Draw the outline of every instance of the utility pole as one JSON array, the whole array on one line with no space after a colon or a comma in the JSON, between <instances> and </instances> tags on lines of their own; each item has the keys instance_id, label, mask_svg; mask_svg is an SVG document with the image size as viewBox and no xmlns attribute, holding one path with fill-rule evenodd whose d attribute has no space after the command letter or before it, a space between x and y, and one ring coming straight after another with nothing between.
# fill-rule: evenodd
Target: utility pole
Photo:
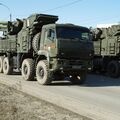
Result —
<instances>
[{"instance_id":1,"label":"utility pole","mask_svg":"<svg viewBox=\"0 0 120 120\"><path fill-rule=\"evenodd\" d=\"M2 3L0 3L0 5L8 9L9 13L9 16L11 22L12 20L12 16L11 11L9 7Z\"/></svg>"}]
</instances>

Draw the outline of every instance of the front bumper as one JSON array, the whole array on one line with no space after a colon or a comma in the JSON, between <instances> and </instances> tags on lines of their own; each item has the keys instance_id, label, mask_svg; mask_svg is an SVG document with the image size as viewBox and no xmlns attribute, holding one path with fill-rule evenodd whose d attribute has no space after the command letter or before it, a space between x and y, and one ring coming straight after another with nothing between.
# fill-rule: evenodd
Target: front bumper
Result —
<instances>
[{"instance_id":1,"label":"front bumper","mask_svg":"<svg viewBox=\"0 0 120 120\"><path fill-rule=\"evenodd\" d=\"M88 60L74 60L60 59L53 59L53 61L51 63L51 69L54 71L65 71L63 72L72 71L80 71L87 70L88 66Z\"/></svg>"}]
</instances>

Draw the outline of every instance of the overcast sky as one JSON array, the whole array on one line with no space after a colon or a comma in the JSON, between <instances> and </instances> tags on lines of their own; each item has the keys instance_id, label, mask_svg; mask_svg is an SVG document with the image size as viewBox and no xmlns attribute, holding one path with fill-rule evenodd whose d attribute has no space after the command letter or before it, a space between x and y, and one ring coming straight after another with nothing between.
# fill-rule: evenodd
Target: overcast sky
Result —
<instances>
[{"instance_id":1,"label":"overcast sky","mask_svg":"<svg viewBox=\"0 0 120 120\"><path fill-rule=\"evenodd\" d=\"M12 15L12 19L15 20L15 18L23 18L27 17L31 14L36 13L43 13L57 15L59 16L59 23L73 23L78 25L90 27L91 26L95 26L98 24L105 23L105 24L109 23L113 23L120 22L120 0L79 0L81 1L73 0L0 0L0 4L1 3L9 7L10 9L10 11L5 7L1 5L0 6L0 21L7 20L9 20L9 15L11 11ZM71 4L75 1L76 1L75 4ZM53 9L56 8L58 9Z\"/></svg>"}]
</instances>

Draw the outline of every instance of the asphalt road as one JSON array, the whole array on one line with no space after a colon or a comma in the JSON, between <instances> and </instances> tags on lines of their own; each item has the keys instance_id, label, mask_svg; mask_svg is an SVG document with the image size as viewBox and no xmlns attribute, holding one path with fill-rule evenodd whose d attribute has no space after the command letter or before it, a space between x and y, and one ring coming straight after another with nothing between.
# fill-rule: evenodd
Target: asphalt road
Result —
<instances>
[{"instance_id":1,"label":"asphalt road","mask_svg":"<svg viewBox=\"0 0 120 120\"><path fill-rule=\"evenodd\" d=\"M20 75L11 75L7 76L2 74L0 74L0 83L6 84L10 86L14 87L14 88L39 98L55 104L62 107L66 108L81 115L97 120L120 120L120 78L118 79L113 79L105 76L99 75L88 75L87 80L84 85L81 86L77 85L72 85L71 83L64 81L60 81L52 83L52 85L48 86L43 86L39 85L36 81L24 81Z\"/></svg>"}]
</instances>

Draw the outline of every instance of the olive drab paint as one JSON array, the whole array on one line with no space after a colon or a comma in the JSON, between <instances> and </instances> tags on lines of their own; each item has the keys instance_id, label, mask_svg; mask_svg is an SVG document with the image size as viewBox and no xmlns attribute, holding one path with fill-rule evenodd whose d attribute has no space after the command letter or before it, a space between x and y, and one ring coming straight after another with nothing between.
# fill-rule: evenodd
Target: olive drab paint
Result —
<instances>
[{"instance_id":1,"label":"olive drab paint","mask_svg":"<svg viewBox=\"0 0 120 120\"><path fill-rule=\"evenodd\" d=\"M103 28L97 28L92 31L93 33L94 49L94 68L95 70L104 71L108 73L110 75L108 76L115 77L119 77L119 68L120 64L119 66L120 58L120 24L116 25L113 25L109 27Z\"/></svg>"},{"instance_id":2,"label":"olive drab paint","mask_svg":"<svg viewBox=\"0 0 120 120\"><path fill-rule=\"evenodd\" d=\"M68 77L70 78L72 82L76 82L77 78L77 82L81 83L85 80L87 72L88 67L91 65L91 59L93 55L93 43L91 39L90 38L90 31L88 28L74 25L72 24L57 24L58 16L41 14L34 14L30 16L29 17L22 20L20 19L16 19L16 21L1 22L0 24L0 28L3 32L3 37L0 38L0 60L2 56L8 57L7 58L8 62L7 67L9 68L20 70L22 73L23 78L26 80L31 80L31 78L37 78L38 82L41 84L49 84L52 80L56 78L55 76L61 76ZM81 81L78 80L79 76L81 76ZM3 65L4 70L5 70L5 66ZM72 80L75 79L74 81Z\"/></svg>"}]
</instances>

